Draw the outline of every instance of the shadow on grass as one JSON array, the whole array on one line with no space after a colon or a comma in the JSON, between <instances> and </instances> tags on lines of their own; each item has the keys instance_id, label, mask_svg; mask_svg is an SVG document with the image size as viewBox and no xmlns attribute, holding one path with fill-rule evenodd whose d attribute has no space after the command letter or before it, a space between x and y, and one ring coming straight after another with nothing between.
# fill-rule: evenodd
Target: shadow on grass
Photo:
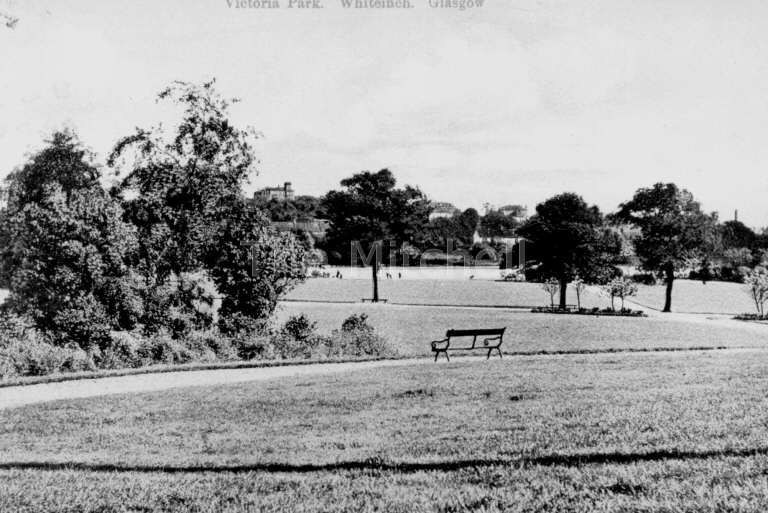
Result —
<instances>
[{"instance_id":1,"label":"shadow on grass","mask_svg":"<svg viewBox=\"0 0 768 513\"><path fill-rule=\"evenodd\" d=\"M277 473L301 473L347 471L385 471L406 473L424 471L439 471L446 472L497 466L555 466L576 467L594 464L626 464L672 460L697 460L726 457L751 457L768 455L768 447L755 449L731 449L704 451L690 451L662 450L640 453L605 453L559 454L501 459L471 459L425 462L390 462L376 458L359 461L344 461L332 463L312 464L271 463L238 465L191 465L187 466L165 465L158 466L86 463L80 462L10 462L0 463L0 471L17 470L111 472L160 473L247 473L254 472Z\"/></svg>"}]
</instances>

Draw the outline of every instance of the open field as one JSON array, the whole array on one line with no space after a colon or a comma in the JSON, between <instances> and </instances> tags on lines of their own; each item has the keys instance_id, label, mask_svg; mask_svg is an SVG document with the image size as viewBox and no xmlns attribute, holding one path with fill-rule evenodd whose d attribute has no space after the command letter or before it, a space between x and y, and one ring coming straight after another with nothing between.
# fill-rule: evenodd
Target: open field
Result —
<instances>
[{"instance_id":1,"label":"open field","mask_svg":"<svg viewBox=\"0 0 768 513\"><path fill-rule=\"evenodd\" d=\"M281 305L276 316L278 322L284 322L288 316L303 313L316 322L321 333L340 328L343 319L354 313L367 313L371 324L389 339L403 355L424 355L430 353L429 341L441 338L448 328L507 327L503 349L508 352L611 350L663 348L766 346L768 342L768 327L736 321L694 321L658 315L646 318L609 317L539 314L505 309L426 307L387 305L301 303L289 302Z\"/></svg>"},{"instance_id":2,"label":"open field","mask_svg":"<svg viewBox=\"0 0 768 513\"><path fill-rule=\"evenodd\" d=\"M763 511L768 491L768 381L764 352L732 351L571 356L521 357L499 361L395 367L326 376L284 378L276 381L50 403L0 412L0 511L146 511L464 511Z\"/></svg>"},{"instance_id":3,"label":"open field","mask_svg":"<svg viewBox=\"0 0 768 513\"><path fill-rule=\"evenodd\" d=\"M709 282L705 284L699 281L683 280L676 280L673 287L673 293L672 308L674 312L731 314L754 313L755 307L745 290L742 284L723 282ZM660 310L664 307L665 288L662 284L655 286L640 286L637 297L633 298L633 302L652 309Z\"/></svg>"},{"instance_id":4,"label":"open field","mask_svg":"<svg viewBox=\"0 0 768 513\"><path fill-rule=\"evenodd\" d=\"M380 297L392 303L475 306L500 306L529 308L548 305L550 301L549 295L541 288L540 284L528 283L473 280L388 280L384 279L379 282ZM335 301L360 302L362 298L370 298L372 294L372 283L370 279L331 279L309 279L289 293L286 299L305 301ZM582 307L605 307L610 305L609 299L587 291L582 299ZM568 289L568 303L573 305L577 302L574 290Z\"/></svg>"},{"instance_id":5,"label":"open field","mask_svg":"<svg viewBox=\"0 0 768 513\"><path fill-rule=\"evenodd\" d=\"M380 281L380 295L393 303L479 306L533 307L549 304L549 295L541 289L541 284L492 281L447 279L441 280L384 280ZM736 314L754 312L754 306L742 284L722 282L703 282L687 280L676 280L673 289L673 311L685 313ZM371 297L371 279L311 279L300 285L288 295L288 300L319 301L339 301L360 302L361 298ZM660 284L655 286L639 286L638 297L632 298L631 303L655 310L661 310L664 304L665 286ZM609 299L592 288L585 292L582 303L586 307L606 307L610 305ZM576 298L574 290L569 286L568 304L576 304Z\"/></svg>"}]
</instances>

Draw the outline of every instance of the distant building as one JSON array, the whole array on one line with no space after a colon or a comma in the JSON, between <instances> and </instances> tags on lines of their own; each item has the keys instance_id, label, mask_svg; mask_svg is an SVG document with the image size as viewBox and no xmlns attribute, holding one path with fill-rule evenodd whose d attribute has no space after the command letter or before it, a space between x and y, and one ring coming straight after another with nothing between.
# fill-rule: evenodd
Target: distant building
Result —
<instances>
[{"instance_id":1,"label":"distant building","mask_svg":"<svg viewBox=\"0 0 768 513\"><path fill-rule=\"evenodd\" d=\"M429 215L429 219L430 221L437 218L449 218L461 212L453 204L445 202L437 202L432 204L432 210Z\"/></svg>"},{"instance_id":2,"label":"distant building","mask_svg":"<svg viewBox=\"0 0 768 513\"><path fill-rule=\"evenodd\" d=\"M506 216L510 216L514 218L517 222L521 223L528 218L528 214L527 207L520 205L507 205L498 209L500 213Z\"/></svg>"},{"instance_id":3,"label":"distant building","mask_svg":"<svg viewBox=\"0 0 768 513\"><path fill-rule=\"evenodd\" d=\"M283 186L271 187L264 188L259 190L254 193L254 199L259 200L268 201L275 199L281 201L294 200L294 191L291 182L285 182Z\"/></svg>"}]
</instances>

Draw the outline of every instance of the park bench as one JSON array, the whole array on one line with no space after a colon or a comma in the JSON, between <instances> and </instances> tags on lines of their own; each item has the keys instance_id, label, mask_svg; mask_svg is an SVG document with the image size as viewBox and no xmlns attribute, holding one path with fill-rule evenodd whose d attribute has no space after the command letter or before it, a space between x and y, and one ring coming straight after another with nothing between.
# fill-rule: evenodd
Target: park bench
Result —
<instances>
[{"instance_id":1,"label":"park bench","mask_svg":"<svg viewBox=\"0 0 768 513\"><path fill-rule=\"evenodd\" d=\"M503 335L506 328L499 328L497 329L469 329L459 330L451 329L446 332L446 338L440 340L432 341L431 346L432 350L435 354L435 361L437 361L439 354L443 353L450 362L448 351L458 351L487 350L487 360L495 349L501 359L502 355L500 348L503 341ZM472 341L471 346L451 346L452 339L461 338L468 338L472 336ZM484 337L480 344L478 344L478 337Z\"/></svg>"}]
</instances>

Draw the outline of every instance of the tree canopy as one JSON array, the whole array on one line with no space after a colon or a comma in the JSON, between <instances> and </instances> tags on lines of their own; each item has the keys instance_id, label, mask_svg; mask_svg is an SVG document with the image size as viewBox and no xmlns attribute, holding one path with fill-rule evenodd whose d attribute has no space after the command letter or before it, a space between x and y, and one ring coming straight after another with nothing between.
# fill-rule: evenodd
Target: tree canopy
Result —
<instances>
[{"instance_id":1,"label":"tree canopy","mask_svg":"<svg viewBox=\"0 0 768 513\"><path fill-rule=\"evenodd\" d=\"M407 185L402 188L397 188L395 177L387 168L374 173L366 171L340 181L343 189L329 192L320 203L330 223L326 244L335 258L343 262L352 262L358 256L356 244L369 256L373 251L373 258L371 262L374 285L373 300L378 300L377 273L383 251L396 252L406 243L411 244L422 234L427 223L430 209L428 201L419 189Z\"/></svg>"},{"instance_id":2,"label":"tree canopy","mask_svg":"<svg viewBox=\"0 0 768 513\"><path fill-rule=\"evenodd\" d=\"M99 183L100 173L90 159L90 153L81 146L73 132L56 132L46 146L7 178L9 197L0 228L0 271L11 292L7 306L16 313L27 316L58 344L77 344L87 350L108 343L110 329L130 329L136 321L137 314L132 290L129 283L128 261L135 248L136 240L134 230L122 221L122 211L118 202L110 197Z\"/></svg>"},{"instance_id":3,"label":"tree canopy","mask_svg":"<svg viewBox=\"0 0 768 513\"><path fill-rule=\"evenodd\" d=\"M614 220L630 223L640 229L640 235L633 240L635 251L640 260L643 269L659 274L665 279L667 287L664 312L671 311L673 283L675 278L675 272L689 266L698 259L706 258L713 250L716 240L716 215L704 213L699 204L688 190L678 188L674 183L657 183L651 187L639 189L631 200L619 206L619 210L612 216Z\"/></svg>"},{"instance_id":4,"label":"tree canopy","mask_svg":"<svg viewBox=\"0 0 768 513\"><path fill-rule=\"evenodd\" d=\"M553 197L538 205L535 214L517 229L518 234L525 239L532 242L536 249L537 258L540 263L539 272L543 278L554 278L560 282L560 308L566 308L566 292L568 283L578 277L593 282L606 281L615 271L612 266L613 258L620 253L620 242L613 232L605 228L603 216L597 206L590 206L579 196L573 193L565 193Z\"/></svg>"}]
</instances>

